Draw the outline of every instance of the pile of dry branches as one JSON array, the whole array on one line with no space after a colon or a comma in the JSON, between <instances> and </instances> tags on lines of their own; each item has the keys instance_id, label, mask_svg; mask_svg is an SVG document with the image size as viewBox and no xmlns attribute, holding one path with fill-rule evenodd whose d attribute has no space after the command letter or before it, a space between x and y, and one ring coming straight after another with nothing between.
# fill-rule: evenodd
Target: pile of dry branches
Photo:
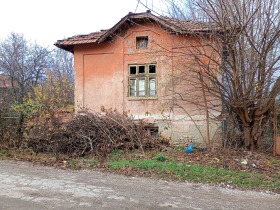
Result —
<instances>
[{"instance_id":1,"label":"pile of dry branches","mask_svg":"<svg viewBox=\"0 0 280 210\"><path fill-rule=\"evenodd\" d=\"M70 156L82 156L90 154L101 156L105 156L114 150L118 149L127 150L132 150L139 149L143 151L145 149L158 147L159 145L154 137L148 135L143 123L137 122L130 117L122 114L116 111L106 110L101 113L92 113L85 111L78 114L71 121L61 125L61 129L55 129L56 131L51 133L51 135L43 135L50 137L42 139L34 138L28 140L29 147L36 152L52 152L58 154L66 154ZM42 138L42 133L40 135Z\"/></svg>"}]
</instances>

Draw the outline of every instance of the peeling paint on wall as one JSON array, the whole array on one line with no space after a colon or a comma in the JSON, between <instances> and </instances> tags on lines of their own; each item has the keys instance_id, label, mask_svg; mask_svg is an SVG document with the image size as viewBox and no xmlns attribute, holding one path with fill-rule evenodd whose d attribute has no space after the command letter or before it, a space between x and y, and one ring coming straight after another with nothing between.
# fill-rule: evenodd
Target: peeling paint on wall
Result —
<instances>
[{"instance_id":1,"label":"peeling paint on wall","mask_svg":"<svg viewBox=\"0 0 280 210\"><path fill-rule=\"evenodd\" d=\"M132 48L128 48L129 55L130 54L134 54L134 50Z\"/></svg>"}]
</instances>

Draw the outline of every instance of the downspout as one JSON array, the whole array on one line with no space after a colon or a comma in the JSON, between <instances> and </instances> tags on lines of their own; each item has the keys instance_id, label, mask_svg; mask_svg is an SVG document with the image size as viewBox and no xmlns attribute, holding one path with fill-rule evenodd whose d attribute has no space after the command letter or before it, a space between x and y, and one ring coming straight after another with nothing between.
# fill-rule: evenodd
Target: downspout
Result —
<instances>
[{"instance_id":1,"label":"downspout","mask_svg":"<svg viewBox=\"0 0 280 210\"><path fill-rule=\"evenodd\" d=\"M84 62L84 53L83 56L82 66L83 70L83 82L82 89L83 87L82 94L83 94L82 97L82 108L85 108L85 98L84 100L85 92L85 77Z\"/></svg>"},{"instance_id":2,"label":"downspout","mask_svg":"<svg viewBox=\"0 0 280 210\"><path fill-rule=\"evenodd\" d=\"M123 95L122 93L123 101L123 106L122 104L123 113L124 115L125 109L125 93L126 95L125 90L125 73L124 58L124 37L122 40L122 56L123 60L122 58L123 73L123 83L122 81L123 85Z\"/></svg>"}]
</instances>

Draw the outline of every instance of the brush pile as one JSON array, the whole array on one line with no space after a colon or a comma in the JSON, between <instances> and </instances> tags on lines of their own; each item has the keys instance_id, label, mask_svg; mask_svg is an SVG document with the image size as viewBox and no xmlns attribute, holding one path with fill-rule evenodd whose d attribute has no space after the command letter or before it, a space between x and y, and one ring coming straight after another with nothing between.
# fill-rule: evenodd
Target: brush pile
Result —
<instances>
[{"instance_id":1,"label":"brush pile","mask_svg":"<svg viewBox=\"0 0 280 210\"><path fill-rule=\"evenodd\" d=\"M145 150L159 147L159 144L155 137L149 135L141 121L136 121L131 117L112 110L102 110L102 113L92 113L85 111L78 114L70 121L62 124L61 123L58 130L58 125L56 122L56 127L52 129L41 129L40 135L36 135L32 138L28 140L28 147L37 152L52 152L56 154L65 154L69 156L82 156L90 154L101 156L105 156L114 150L120 149L123 150ZM42 132L49 132L44 134L42 136ZM42 139L43 136L49 137ZM39 139L35 136L40 137Z\"/></svg>"}]
</instances>

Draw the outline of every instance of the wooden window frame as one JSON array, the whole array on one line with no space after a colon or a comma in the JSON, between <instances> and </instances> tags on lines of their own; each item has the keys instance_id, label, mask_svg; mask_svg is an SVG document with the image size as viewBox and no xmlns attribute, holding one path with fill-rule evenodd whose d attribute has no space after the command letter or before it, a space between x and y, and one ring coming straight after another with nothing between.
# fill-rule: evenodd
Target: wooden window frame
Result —
<instances>
[{"instance_id":1,"label":"wooden window frame","mask_svg":"<svg viewBox=\"0 0 280 210\"><path fill-rule=\"evenodd\" d=\"M157 86L158 88L157 79L157 64L155 63L149 63L145 64L134 64L128 65L128 97L131 98L152 98L157 97ZM145 81L144 84L144 95L140 94L141 92L140 88L139 81ZM154 89L151 90L151 79L154 79ZM150 73L150 67L152 67L153 65L155 69L155 73ZM134 79L135 83L135 88L132 88L131 83ZM136 68L136 72L131 72L131 68L132 68L134 67ZM144 66L144 73L141 73L141 68L142 70ZM153 95L151 91L155 92L153 93ZM133 89L133 94L132 92Z\"/></svg>"},{"instance_id":2,"label":"wooden window frame","mask_svg":"<svg viewBox=\"0 0 280 210\"><path fill-rule=\"evenodd\" d=\"M148 41L149 43L148 39L149 40L148 36L137 36L136 39L136 48L137 50L148 49Z\"/></svg>"}]
</instances>

